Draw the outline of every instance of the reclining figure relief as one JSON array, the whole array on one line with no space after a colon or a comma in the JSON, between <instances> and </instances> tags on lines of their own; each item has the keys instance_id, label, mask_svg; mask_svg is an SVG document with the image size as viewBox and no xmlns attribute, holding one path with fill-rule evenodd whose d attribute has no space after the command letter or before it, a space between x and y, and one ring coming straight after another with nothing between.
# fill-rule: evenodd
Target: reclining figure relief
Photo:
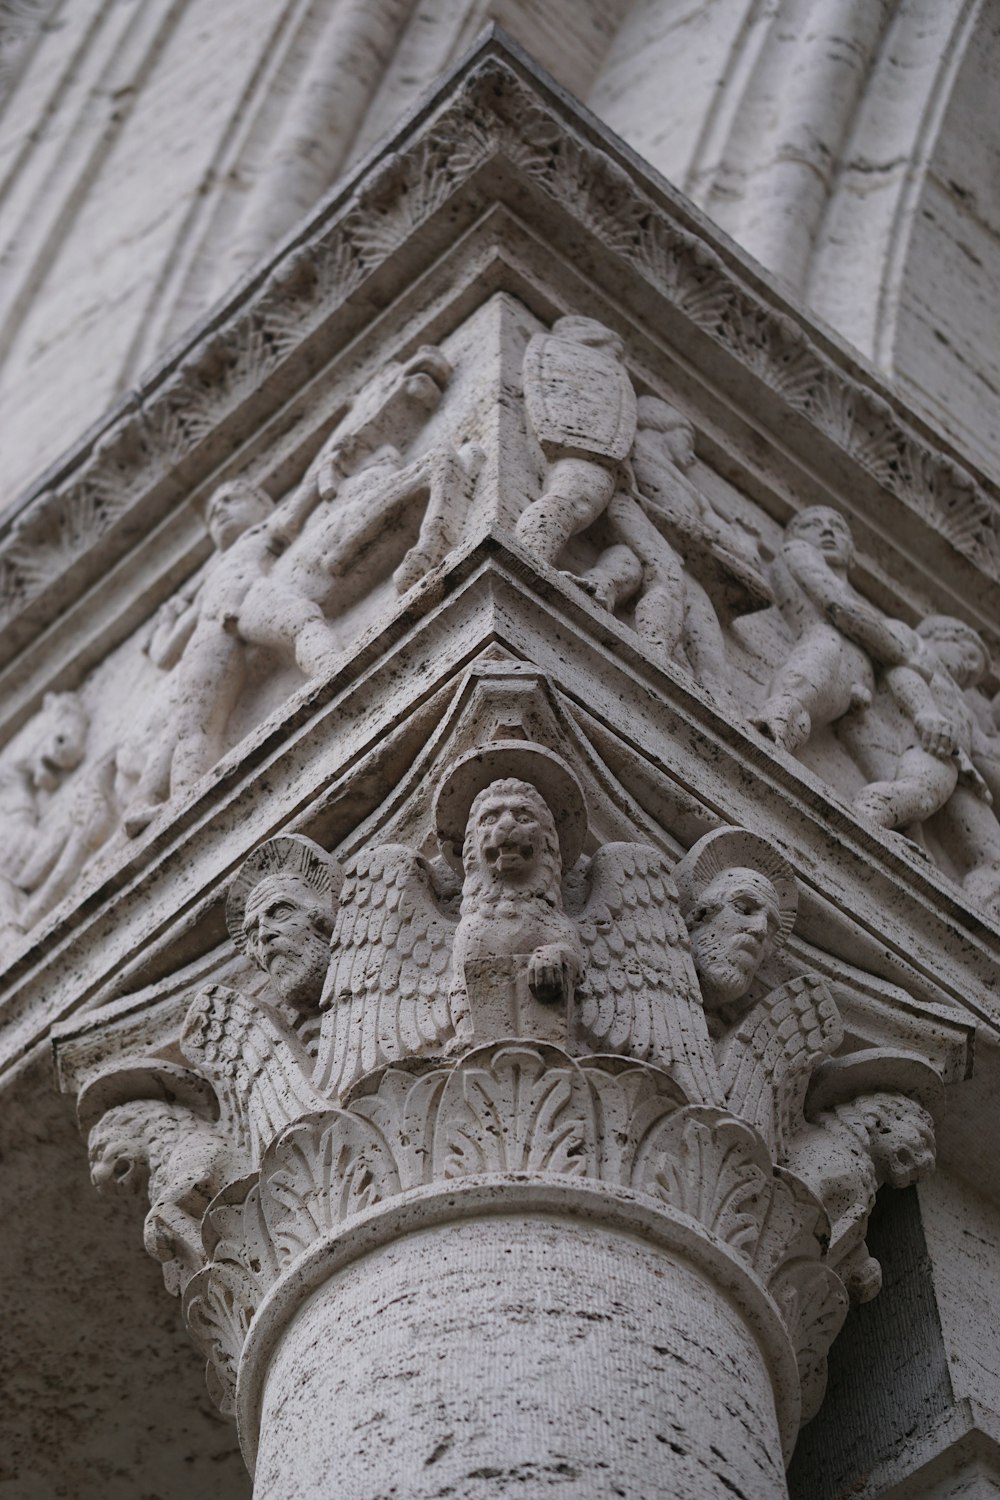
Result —
<instances>
[{"instance_id":1,"label":"reclining figure relief","mask_svg":"<svg viewBox=\"0 0 1000 1500\"><path fill-rule=\"evenodd\" d=\"M906 659L882 674L872 710L845 724L843 736L869 782L854 796L854 809L885 828L906 833L936 854L957 875L968 895L979 904L995 905L1000 897L1000 825L992 806L992 794L975 761L981 758L988 772L991 767L990 748L967 694L988 673L989 657L982 639L960 619L930 615L913 631L893 621L893 633L906 646ZM876 643L885 628L875 614L868 625Z\"/></svg>"},{"instance_id":2,"label":"reclining figure relief","mask_svg":"<svg viewBox=\"0 0 1000 1500\"><path fill-rule=\"evenodd\" d=\"M5 852L4 870L0 876L0 930L28 931L69 893L82 867L112 834L116 816L112 796L113 767L107 759L88 767L85 762L90 716L76 693L48 693L29 727L29 748L0 767L0 832ZM60 797L56 794L73 775L72 792Z\"/></svg>"},{"instance_id":3,"label":"reclining figure relief","mask_svg":"<svg viewBox=\"0 0 1000 1500\"><path fill-rule=\"evenodd\" d=\"M335 621L395 570L395 588L402 593L435 565L456 542L482 454L475 446L434 448L406 465L387 433L407 437L439 402L452 369L439 350L427 347L403 364L389 366L360 392L294 492L277 506L261 488L237 480L215 490L206 507L206 525L216 550L196 588L166 602L156 622L147 654L166 675L145 729L123 748L120 761L137 780L123 819L129 836L140 833L165 803L205 775L226 748L229 722L248 685L249 648L265 648L264 663L294 663L307 678L329 671L347 643Z\"/></svg>"}]
</instances>

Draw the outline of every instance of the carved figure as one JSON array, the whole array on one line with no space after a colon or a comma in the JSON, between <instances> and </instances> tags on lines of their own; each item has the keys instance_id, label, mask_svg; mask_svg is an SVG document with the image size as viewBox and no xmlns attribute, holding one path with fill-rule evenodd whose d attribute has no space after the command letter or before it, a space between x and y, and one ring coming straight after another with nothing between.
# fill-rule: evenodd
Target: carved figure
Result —
<instances>
[{"instance_id":1,"label":"carved figure","mask_svg":"<svg viewBox=\"0 0 1000 1500\"><path fill-rule=\"evenodd\" d=\"M526 977L530 993L542 1003L567 1005L572 1000L584 959L578 931L563 910L561 891L562 864L554 820L548 805L533 785L515 778L497 779L477 794L470 809L463 851L465 874L460 922L455 936L454 965L468 989L473 972L508 957L527 954Z\"/></svg>"},{"instance_id":2,"label":"carved figure","mask_svg":"<svg viewBox=\"0 0 1000 1500\"><path fill-rule=\"evenodd\" d=\"M746 996L759 969L791 932L797 909L797 887L791 867L768 841L741 829L716 829L697 842L680 861L675 872L683 916L689 930L693 954L706 1010L711 1014L723 1011Z\"/></svg>"},{"instance_id":3,"label":"carved figure","mask_svg":"<svg viewBox=\"0 0 1000 1500\"><path fill-rule=\"evenodd\" d=\"M303 1040L318 1009L330 957L329 949L334 920L334 907L344 878L338 863L316 843L300 835L279 835L255 850L241 867L228 895L226 909L227 924L234 944L266 974L278 997L288 1008L288 1018Z\"/></svg>"},{"instance_id":4,"label":"carved figure","mask_svg":"<svg viewBox=\"0 0 1000 1500\"><path fill-rule=\"evenodd\" d=\"M456 761L442 782L436 802L437 836L446 860L464 873L458 912L440 868L404 846L387 845L360 856L348 867L335 922L314 1084L322 1091L341 1098L361 1075L387 1063L506 1037L531 1037L647 1059L670 1071L689 1097L712 1103L722 1101L690 952L665 855L641 844L606 844L579 871L580 911L567 912L562 892L563 875L577 866L586 829L586 806L575 776L558 756L527 741L497 741Z\"/></svg>"},{"instance_id":5,"label":"carved figure","mask_svg":"<svg viewBox=\"0 0 1000 1500\"><path fill-rule=\"evenodd\" d=\"M671 1073L689 1098L708 1103L719 1100L718 1082L688 944L667 859L660 851L639 843L608 843L578 867L587 821L583 792L565 762L538 746L514 741L499 743L456 762L439 792L436 817L439 839L447 857L457 847L462 827L465 879L455 957L455 977L464 987L477 1037L503 1035L514 1017L535 1036L567 1038L580 1050L621 1053L653 1062ZM535 863L518 864L519 879L529 885L533 900L510 912L518 887L504 873L494 851L512 845L511 864L518 862L518 812L538 831L531 848L544 850ZM573 870L578 906L566 913L560 881ZM520 773L509 790L506 779L491 781L501 769ZM532 997L554 1007L550 1020L530 1003ZM531 803L524 784L536 789ZM528 996L520 987L526 974Z\"/></svg>"},{"instance_id":6,"label":"carved figure","mask_svg":"<svg viewBox=\"0 0 1000 1500\"><path fill-rule=\"evenodd\" d=\"M224 1133L186 1107L153 1099L142 1098L114 1106L104 1114L89 1134L89 1157L92 1182L99 1191L112 1189L139 1197L148 1186L150 1205L144 1224L144 1243L149 1254L163 1265L167 1289L177 1295L203 1263L200 1222L211 1200L239 1171Z\"/></svg>"},{"instance_id":7,"label":"carved figure","mask_svg":"<svg viewBox=\"0 0 1000 1500\"><path fill-rule=\"evenodd\" d=\"M972 758L983 742L964 690L977 684L988 670L989 658L981 638L960 619L932 615L910 633L908 660L886 672L876 706L889 721L890 744L883 744L869 715L851 731L848 741L863 769L876 777L855 796L854 808L885 828L902 829L933 819L943 847L965 873L963 883L976 899L991 901L1000 893L1000 826L991 808L991 793Z\"/></svg>"},{"instance_id":8,"label":"carved figure","mask_svg":"<svg viewBox=\"0 0 1000 1500\"><path fill-rule=\"evenodd\" d=\"M314 483L317 503L301 536L249 590L238 614L238 632L244 640L290 655L308 677L327 671L344 646L331 622L369 592L399 558L401 537L407 536L407 513L421 513L419 537L396 568L393 581L402 593L439 562L457 542L468 498L483 457L481 449L469 443L459 450L438 446L405 466L397 449L389 443L365 453L354 433L346 450L338 441L322 462Z\"/></svg>"},{"instance_id":9,"label":"carved figure","mask_svg":"<svg viewBox=\"0 0 1000 1500\"><path fill-rule=\"evenodd\" d=\"M384 436L390 430L402 436L415 409L424 417L439 400L452 368L438 349L428 347L402 364L390 364L362 389L292 495L275 508L268 494L242 480L221 486L208 501L205 521L217 551L195 591L183 591L161 609L148 649L152 660L171 675L139 745L124 747L123 764L137 760L142 766L135 795L123 819L130 837L145 828L165 801L197 780L215 763L224 749L227 724L245 686L248 645L264 646L295 661L307 677L327 671L344 644L331 618L343 612L378 579L383 554L398 556L402 512L423 498L426 503L418 542L404 562L399 587L408 586L455 542L464 498L475 476L480 450L434 450L407 467Z\"/></svg>"},{"instance_id":10,"label":"carved figure","mask_svg":"<svg viewBox=\"0 0 1000 1500\"><path fill-rule=\"evenodd\" d=\"M225 746L225 732L231 714L242 694L246 675L246 647L235 628L240 609L253 582L268 571L289 540L284 518L275 512L269 495L242 480L223 485L209 498L205 522L217 552L191 600L167 601L149 645L154 662L170 673L142 742L144 765L132 803L125 812L124 825L130 837L146 828L164 802L194 783L217 761Z\"/></svg>"},{"instance_id":11,"label":"carved figure","mask_svg":"<svg viewBox=\"0 0 1000 1500\"><path fill-rule=\"evenodd\" d=\"M630 466L635 489L620 487L608 507L604 530L612 543L578 582L612 612L638 594L634 615L636 631L667 657L687 667L698 682L728 695L729 671L718 607L731 617L772 603L770 591L756 564L749 535L745 541L717 516L687 476L695 460L694 427L678 410L655 396L642 396L637 403L637 428Z\"/></svg>"},{"instance_id":12,"label":"carved figure","mask_svg":"<svg viewBox=\"0 0 1000 1500\"><path fill-rule=\"evenodd\" d=\"M776 601L795 643L770 682L766 702L750 722L787 751L799 750L815 730L871 703L874 689L874 671L869 652L883 665L896 666L906 659L905 628L876 614L849 584L848 573L853 556L853 540L846 522L836 511L823 507L810 507L789 521L781 548L772 568L771 581Z\"/></svg>"},{"instance_id":13,"label":"carved figure","mask_svg":"<svg viewBox=\"0 0 1000 1500\"><path fill-rule=\"evenodd\" d=\"M27 931L69 893L83 865L111 834L115 819L112 789L113 767L105 760L79 777L75 798L56 807L50 800L67 775L83 762L88 732L88 714L76 693L49 693L33 723L32 745L24 757L0 769L0 831L3 835L5 858L0 881L0 929L7 925Z\"/></svg>"},{"instance_id":14,"label":"carved figure","mask_svg":"<svg viewBox=\"0 0 1000 1500\"><path fill-rule=\"evenodd\" d=\"M620 338L596 319L569 315L557 320L549 333L534 334L527 347L522 368L527 416L548 462L544 494L524 510L517 523L516 537L538 559L553 564L568 541L597 520L614 496L621 465L631 449L636 429L636 398L623 362L624 346Z\"/></svg>"},{"instance_id":15,"label":"carved figure","mask_svg":"<svg viewBox=\"0 0 1000 1500\"><path fill-rule=\"evenodd\" d=\"M716 829L697 842L678 864L675 874L711 1033L717 1038L716 1057L722 1088L730 1109L756 1128L778 1160L793 1132L801 1126L806 1089L817 1066L843 1041L843 1025L826 981L814 974L798 976L750 1002L748 997L758 973L791 933L797 911L797 888L792 868L768 841L742 829Z\"/></svg>"},{"instance_id":16,"label":"carved figure","mask_svg":"<svg viewBox=\"0 0 1000 1500\"><path fill-rule=\"evenodd\" d=\"M785 1152L785 1163L818 1194L831 1220L830 1262L835 1266L853 1300L863 1302L875 1297L881 1286L881 1267L869 1253L864 1237L878 1188L886 1184L900 1189L911 1185L933 1167L935 1158L934 1121L927 1109L917 1100L899 1092L879 1091L846 1100L820 1112L792 1138Z\"/></svg>"}]
</instances>

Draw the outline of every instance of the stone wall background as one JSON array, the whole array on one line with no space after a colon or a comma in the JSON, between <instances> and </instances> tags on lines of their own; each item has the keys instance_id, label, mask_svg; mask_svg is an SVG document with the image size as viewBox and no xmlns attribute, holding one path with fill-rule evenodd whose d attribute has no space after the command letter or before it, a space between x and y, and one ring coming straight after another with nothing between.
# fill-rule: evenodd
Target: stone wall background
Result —
<instances>
[{"instance_id":1,"label":"stone wall background","mask_svg":"<svg viewBox=\"0 0 1000 1500\"><path fill-rule=\"evenodd\" d=\"M992 100L1000 52L998 0L639 0L566 0L537 7L526 0L256 0L15 0L0 12L0 404L6 421L0 499L9 508L66 443L102 413L359 159L468 47L481 26L494 20L817 313L899 383L914 405L987 464L1000 456L997 405L1000 261L1000 133Z\"/></svg>"}]
</instances>

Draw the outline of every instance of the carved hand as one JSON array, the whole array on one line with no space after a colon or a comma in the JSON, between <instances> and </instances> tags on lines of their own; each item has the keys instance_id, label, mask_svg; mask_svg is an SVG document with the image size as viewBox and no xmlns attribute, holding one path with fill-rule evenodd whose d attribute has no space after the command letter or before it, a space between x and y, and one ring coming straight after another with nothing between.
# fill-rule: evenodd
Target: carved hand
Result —
<instances>
[{"instance_id":1,"label":"carved hand","mask_svg":"<svg viewBox=\"0 0 1000 1500\"><path fill-rule=\"evenodd\" d=\"M579 959L571 949L561 944L549 944L541 947L532 954L528 969L529 988L536 999L545 1004L552 1004L571 999L580 971Z\"/></svg>"},{"instance_id":2,"label":"carved hand","mask_svg":"<svg viewBox=\"0 0 1000 1500\"><path fill-rule=\"evenodd\" d=\"M948 719L937 713L923 712L916 715L914 723L921 747L928 753L945 760L956 752L957 746L955 729Z\"/></svg>"}]
</instances>

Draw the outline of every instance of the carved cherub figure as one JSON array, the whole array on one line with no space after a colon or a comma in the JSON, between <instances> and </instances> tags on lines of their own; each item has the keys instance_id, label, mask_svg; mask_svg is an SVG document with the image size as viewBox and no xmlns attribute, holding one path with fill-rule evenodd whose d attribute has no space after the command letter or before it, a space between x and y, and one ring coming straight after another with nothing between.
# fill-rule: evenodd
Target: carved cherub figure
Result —
<instances>
[{"instance_id":1,"label":"carved cherub figure","mask_svg":"<svg viewBox=\"0 0 1000 1500\"><path fill-rule=\"evenodd\" d=\"M32 726L32 739L28 753L0 769L0 831L4 840L5 860L0 880L0 928L7 925L27 931L69 893L85 861L108 839L114 827L115 811L104 763L80 774L72 802L54 806L50 800L68 774L80 766L85 754L89 723L86 710L76 693L48 693Z\"/></svg>"},{"instance_id":2,"label":"carved cherub figure","mask_svg":"<svg viewBox=\"0 0 1000 1500\"><path fill-rule=\"evenodd\" d=\"M151 647L155 664L169 672L142 740L143 771L123 822L130 837L142 831L168 799L191 785L210 769L224 750L227 723L245 687L247 650L234 625L252 583L268 571L289 540L285 522L265 492L242 480L221 485L209 498L205 521L216 551L194 596L179 609L170 600L154 631Z\"/></svg>"},{"instance_id":3,"label":"carved cherub figure","mask_svg":"<svg viewBox=\"0 0 1000 1500\"><path fill-rule=\"evenodd\" d=\"M519 1036L559 1042L579 1051L614 1051L647 1060L669 1070L691 1099L717 1104L721 1098L697 982L666 856L643 844L608 844L584 863L579 861L586 828L586 805L578 782L560 756L527 741L499 741L456 760L441 783L436 804L437 835L446 861L464 874L457 913L442 868L401 845L386 845L363 854L348 868L334 930L315 1083L323 1091L340 1098L366 1071L406 1057L436 1054L479 1042ZM563 895L563 877L574 869L580 909L568 910Z\"/></svg>"},{"instance_id":4,"label":"carved cherub figure","mask_svg":"<svg viewBox=\"0 0 1000 1500\"><path fill-rule=\"evenodd\" d=\"M239 611L238 631L245 640L292 656L306 676L320 675L340 655L344 644L332 622L349 609L397 565L393 580L402 593L441 560L458 540L462 519L483 456L480 448L468 443L458 450L437 446L405 466L396 447L387 443L368 453L354 435L347 450L335 446L320 466L315 483L318 502L300 536L266 574L255 581ZM399 562L409 514L421 514L419 538Z\"/></svg>"},{"instance_id":5,"label":"carved cherub figure","mask_svg":"<svg viewBox=\"0 0 1000 1500\"><path fill-rule=\"evenodd\" d=\"M837 512L825 507L811 507L797 514L786 526L784 541L772 567L772 588L782 615L794 638L794 645L770 681L766 702L750 722L784 749L794 751L804 745L814 731L871 702L874 688L873 656L885 666L897 666L906 658L906 644L895 622L879 616L855 591L847 578L855 547L847 523Z\"/></svg>"},{"instance_id":6,"label":"carved cherub figure","mask_svg":"<svg viewBox=\"0 0 1000 1500\"><path fill-rule=\"evenodd\" d=\"M730 692L729 669L716 601L729 617L770 604L770 591L754 559L751 541L723 522L691 481L688 473L695 461L694 427L681 412L656 396L642 396L637 403L637 430L626 481L609 504L604 528L610 544L579 582L612 612L636 596L634 619L637 632L667 658L687 667L698 682L726 696Z\"/></svg>"},{"instance_id":7,"label":"carved cherub figure","mask_svg":"<svg viewBox=\"0 0 1000 1500\"><path fill-rule=\"evenodd\" d=\"M962 814L969 818L968 797L979 807L980 834L973 842L987 846L995 861L1000 858L1000 830L990 809L991 795L972 758L978 743L976 719L964 690L980 682L990 665L986 648L977 633L960 620L944 616L930 616L908 635L908 659L884 673L884 689L879 705L884 711L894 706L895 746L881 746L869 723L863 720L850 733L849 742L863 768L877 775L854 799L856 809L887 828L904 828L927 819L942 810L956 794L964 792Z\"/></svg>"},{"instance_id":8,"label":"carved cherub figure","mask_svg":"<svg viewBox=\"0 0 1000 1500\"><path fill-rule=\"evenodd\" d=\"M624 346L620 338L597 320L580 316L558 318L550 332L533 335L525 352L523 371L525 402L529 420L548 462L544 494L525 509L516 524L516 538L539 560L554 564L569 539L587 528L602 514L614 495L622 463L630 453L636 429L636 398L623 362Z\"/></svg>"},{"instance_id":9,"label":"carved cherub figure","mask_svg":"<svg viewBox=\"0 0 1000 1500\"><path fill-rule=\"evenodd\" d=\"M340 865L316 843L300 835L279 835L256 849L242 865L229 891L226 908L227 923L233 942L267 976L280 1003L286 1008L286 1018L307 1044L312 1039L328 965L335 906L344 877Z\"/></svg>"},{"instance_id":10,"label":"carved cherub figure","mask_svg":"<svg viewBox=\"0 0 1000 1500\"><path fill-rule=\"evenodd\" d=\"M200 778L223 753L228 722L246 684L247 646L261 646L295 662L307 677L326 671L343 648L334 620L376 582L386 557L399 559L402 517L408 508L424 501L419 540L401 564L400 587L408 586L455 542L464 504L481 456L479 449L435 449L407 467L384 434L408 435L414 410L423 418L438 403L452 368L438 349L428 347L401 364L391 364L360 391L296 490L276 508L265 491L240 479L215 490L206 507L206 525L217 550L198 587L167 602L155 624L149 648L150 658L170 675L140 744L127 746L122 760L142 765L137 788L123 820L130 837L145 828L165 801Z\"/></svg>"}]
</instances>

